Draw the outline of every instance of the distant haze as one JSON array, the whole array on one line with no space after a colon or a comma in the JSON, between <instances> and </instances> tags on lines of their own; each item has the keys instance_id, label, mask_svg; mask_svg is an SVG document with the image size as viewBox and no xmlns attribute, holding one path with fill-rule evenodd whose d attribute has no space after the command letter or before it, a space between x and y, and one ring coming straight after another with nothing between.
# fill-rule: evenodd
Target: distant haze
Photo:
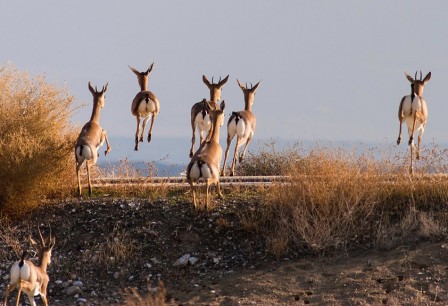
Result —
<instances>
[{"instance_id":1,"label":"distant haze","mask_svg":"<svg viewBox=\"0 0 448 306\"><path fill-rule=\"evenodd\" d=\"M210 94L202 81L202 75L218 78L230 74L229 82L223 88L227 119L231 111L244 109L243 95L236 82L237 78L243 82L261 82L256 95L253 110L258 118L254 141L273 138L279 140L385 143L393 148L398 134L397 110L401 97L409 93L411 87L402 72L413 74L417 70L433 72L424 94L428 102L429 116L423 144L448 142L446 85L448 81L448 1L389 0L369 1L350 0L344 1L270 1L264 0L192 1L119 1L115 0L79 1L0 1L2 44L0 55L0 64L11 63L33 75L44 74L49 82L67 87L75 97L77 105L85 105L72 119L79 129L91 117L92 97L86 86L89 81L100 87L109 82L106 103L101 115L101 124L108 132L112 145L111 158L118 160L128 157L137 160L160 160L167 154L176 162L187 163L190 134L190 108L195 103ZM161 109L154 127L152 144L142 144L139 152L132 152L136 121L130 111L131 101L139 89L135 75L129 70L128 64L141 71L147 69L153 61L155 65L149 79L149 89L159 97ZM400 151L406 149L407 136L405 131Z\"/></svg>"}]
</instances>

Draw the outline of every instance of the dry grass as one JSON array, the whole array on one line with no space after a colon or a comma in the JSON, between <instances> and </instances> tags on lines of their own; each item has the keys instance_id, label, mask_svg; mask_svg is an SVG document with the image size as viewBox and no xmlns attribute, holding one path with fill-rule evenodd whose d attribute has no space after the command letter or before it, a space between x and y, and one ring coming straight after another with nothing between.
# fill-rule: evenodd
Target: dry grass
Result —
<instances>
[{"instance_id":1,"label":"dry grass","mask_svg":"<svg viewBox=\"0 0 448 306\"><path fill-rule=\"evenodd\" d=\"M95 252L97 255L97 259L99 264L108 268L118 266L123 263L129 260L132 260L132 256L136 256L135 255L136 248L132 239L126 231L120 228L121 227L117 224L114 228L112 233L107 237L105 241L96 248Z\"/></svg>"},{"instance_id":2,"label":"dry grass","mask_svg":"<svg viewBox=\"0 0 448 306\"><path fill-rule=\"evenodd\" d=\"M44 76L37 76L32 80L27 73L18 71L11 65L0 67L0 132L2 136L0 140L0 201L0 209L4 214L15 215L21 215L36 205L40 199L57 195L67 195L70 191L69 186L73 186L74 177L73 172L74 165L72 153L72 146L75 136L69 123L70 116L73 111L72 106L72 97L65 88L59 88L46 82Z\"/></svg>"},{"instance_id":3,"label":"dry grass","mask_svg":"<svg viewBox=\"0 0 448 306\"><path fill-rule=\"evenodd\" d=\"M265 234L268 249L277 256L287 253L292 248L311 253L323 253L329 250L345 247L351 243L370 242L381 248L390 248L400 243L442 237L447 233L448 180L437 175L429 176L422 174L411 177L406 174L406 162L401 158L381 160L373 156L378 152L371 151L361 154L341 149L316 147L306 154L282 152L287 156L296 156L285 169L290 169L283 173L291 176L289 183L275 186L269 191L259 211L241 213L243 224L247 224L247 229L261 231ZM435 147L426 153L428 157L420 163L420 173L431 170L431 172L445 170L444 151Z\"/></svg>"},{"instance_id":4,"label":"dry grass","mask_svg":"<svg viewBox=\"0 0 448 306\"><path fill-rule=\"evenodd\" d=\"M157 288L152 288L148 282L147 287L148 293L146 296L142 297L135 288L125 288L126 295L124 305L129 306L163 306L167 304L165 303L166 297L166 290L162 281L159 281Z\"/></svg>"}]
</instances>

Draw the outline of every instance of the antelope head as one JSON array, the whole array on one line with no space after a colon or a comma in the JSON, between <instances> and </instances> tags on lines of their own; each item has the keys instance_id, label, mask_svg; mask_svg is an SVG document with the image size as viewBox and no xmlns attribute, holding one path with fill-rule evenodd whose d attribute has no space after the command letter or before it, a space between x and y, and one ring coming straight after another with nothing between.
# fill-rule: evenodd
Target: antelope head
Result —
<instances>
[{"instance_id":1,"label":"antelope head","mask_svg":"<svg viewBox=\"0 0 448 306\"><path fill-rule=\"evenodd\" d=\"M50 237L49 237L47 242L45 242L45 240L42 235L42 234L39 227L38 229L40 240L40 244L35 241L31 236L29 237L31 245L36 249L38 254L37 254L39 261L37 266L41 266L43 262L47 265L51 265L51 258L52 248L54 247L55 243L55 238L51 236L51 230L50 233Z\"/></svg>"},{"instance_id":2,"label":"antelope head","mask_svg":"<svg viewBox=\"0 0 448 306\"><path fill-rule=\"evenodd\" d=\"M252 105L254 101L254 97L257 89L261 81L260 81L254 85L253 86L251 82L249 88L246 81L246 86L244 86L237 78L237 82L239 86L242 90L244 95L245 102L248 103L249 109Z\"/></svg>"},{"instance_id":3,"label":"antelope head","mask_svg":"<svg viewBox=\"0 0 448 306\"><path fill-rule=\"evenodd\" d=\"M203 81L210 91L210 100L215 103L220 100L222 88L227 81L228 81L229 75L227 75L222 81L220 76L218 83L214 83L213 80L213 76L212 78L212 82L209 81L205 75L203 75Z\"/></svg>"},{"instance_id":4,"label":"antelope head","mask_svg":"<svg viewBox=\"0 0 448 306\"><path fill-rule=\"evenodd\" d=\"M108 87L108 83L107 82L105 86L103 86L101 91L98 91L96 85L94 90L90 82L88 84L89 89L93 96L94 100L94 105L98 105L101 108L105 107L104 106L105 96L105 92L106 92Z\"/></svg>"},{"instance_id":5,"label":"antelope head","mask_svg":"<svg viewBox=\"0 0 448 306\"><path fill-rule=\"evenodd\" d=\"M149 75L153 69L154 63L152 63L148 69L146 71L140 72L136 69L128 65L128 66L131 70L137 77L141 90L142 91L146 91L147 89L148 81L149 79Z\"/></svg>"},{"instance_id":6,"label":"antelope head","mask_svg":"<svg viewBox=\"0 0 448 306\"><path fill-rule=\"evenodd\" d=\"M421 78L417 79L417 70L415 73L415 77L413 78L405 72L405 75L406 77L412 85L413 87L413 93L414 93L421 97L423 96L424 87L431 77L431 72L430 72L426 75L424 79L422 79L422 72L420 69L420 77Z\"/></svg>"}]
</instances>

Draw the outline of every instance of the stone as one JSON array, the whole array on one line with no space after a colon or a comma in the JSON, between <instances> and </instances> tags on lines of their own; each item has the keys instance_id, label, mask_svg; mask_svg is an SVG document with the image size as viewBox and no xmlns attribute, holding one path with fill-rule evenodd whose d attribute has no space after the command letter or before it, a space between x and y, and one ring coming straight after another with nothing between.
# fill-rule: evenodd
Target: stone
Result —
<instances>
[{"instance_id":1,"label":"stone","mask_svg":"<svg viewBox=\"0 0 448 306\"><path fill-rule=\"evenodd\" d=\"M190 254L186 254L182 256L177 260L173 263L174 268L175 267L180 266L186 266L188 264L189 260L190 256L191 258Z\"/></svg>"},{"instance_id":2,"label":"stone","mask_svg":"<svg viewBox=\"0 0 448 306\"><path fill-rule=\"evenodd\" d=\"M71 286L66 289L66 294L69 296L74 296L81 293L81 288L77 286Z\"/></svg>"}]
</instances>

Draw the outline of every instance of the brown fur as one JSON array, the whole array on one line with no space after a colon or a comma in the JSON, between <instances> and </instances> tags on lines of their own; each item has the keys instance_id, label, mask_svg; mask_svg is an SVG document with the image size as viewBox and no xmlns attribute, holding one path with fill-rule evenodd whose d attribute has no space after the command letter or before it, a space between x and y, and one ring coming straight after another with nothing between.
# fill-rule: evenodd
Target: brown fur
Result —
<instances>
[{"instance_id":1,"label":"brown fur","mask_svg":"<svg viewBox=\"0 0 448 306\"><path fill-rule=\"evenodd\" d=\"M251 110L254 99L255 93L260 83L259 82L250 88L247 88L243 85L237 80L238 84L242 90L244 95L245 106L245 110L233 113L229 119L228 126L236 116L245 122L246 126L250 126L252 131L254 132L256 127L256 118ZM233 138L228 131L227 138L227 144L223 166L221 171L221 175L225 177L226 171L226 163L229 152L231 142ZM235 147L234 156L232 162L230 175L233 176L234 174L234 170L238 154L238 148L242 145L240 137L237 136L237 139ZM249 136L246 140L245 146L243 151L239 159L239 163L243 160L249 144L251 142L252 136Z\"/></svg>"},{"instance_id":2,"label":"brown fur","mask_svg":"<svg viewBox=\"0 0 448 306\"><path fill-rule=\"evenodd\" d=\"M218 102L221 97L222 88L228 80L229 76L228 74L223 80L219 79L218 83L213 83L213 77L211 83L204 74L202 78L205 85L209 88L210 94L210 100L209 102L211 109L215 109L219 108ZM208 113L209 112L207 107L202 100L201 102L196 103L192 106L191 113L192 140L189 156L192 157L194 153L194 148L196 127L195 120L196 116L200 113L204 111ZM204 141L202 134L200 134L200 143L201 145ZM207 141L208 136L205 138Z\"/></svg>"},{"instance_id":3,"label":"brown fur","mask_svg":"<svg viewBox=\"0 0 448 306\"><path fill-rule=\"evenodd\" d=\"M101 109L104 105L104 95L107 90L108 84L106 84L101 91L94 90L89 81L88 87L93 96L93 107L91 119L83 127L78 137L75 147L76 170L78 181L78 195L81 196L80 168L84 161L79 161L76 157L76 151L79 146L89 146L94 155L91 160L86 160L86 167L88 176L89 192L90 196L92 192L92 188L90 176L90 166L95 165L97 158L97 149L103 141L106 141L107 147L105 154L106 155L110 152L111 148L107 136L106 130L101 128L99 121L100 113Z\"/></svg>"},{"instance_id":4,"label":"brown fur","mask_svg":"<svg viewBox=\"0 0 448 306\"><path fill-rule=\"evenodd\" d=\"M154 64L153 62L146 71L140 72L134 68L130 66L129 67L134 73L137 77L138 81L141 91L137 93L132 102L131 107L131 111L132 115L136 116L137 123L137 127L135 135L135 146L134 150L138 151L139 142L143 142L143 137L147 121L149 120L149 116L144 117L138 110L141 103L145 103L144 99L148 96L150 100L154 102L155 110L151 114L151 122L150 127L148 133L147 141L150 142L152 137L152 131L155 120L159 112L160 108L160 104L156 95L150 91L147 90L148 85L149 75L153 68ZM140 121L143 117L142 130L139 134L140 126Z\"/></svg>"}]
</instances>

